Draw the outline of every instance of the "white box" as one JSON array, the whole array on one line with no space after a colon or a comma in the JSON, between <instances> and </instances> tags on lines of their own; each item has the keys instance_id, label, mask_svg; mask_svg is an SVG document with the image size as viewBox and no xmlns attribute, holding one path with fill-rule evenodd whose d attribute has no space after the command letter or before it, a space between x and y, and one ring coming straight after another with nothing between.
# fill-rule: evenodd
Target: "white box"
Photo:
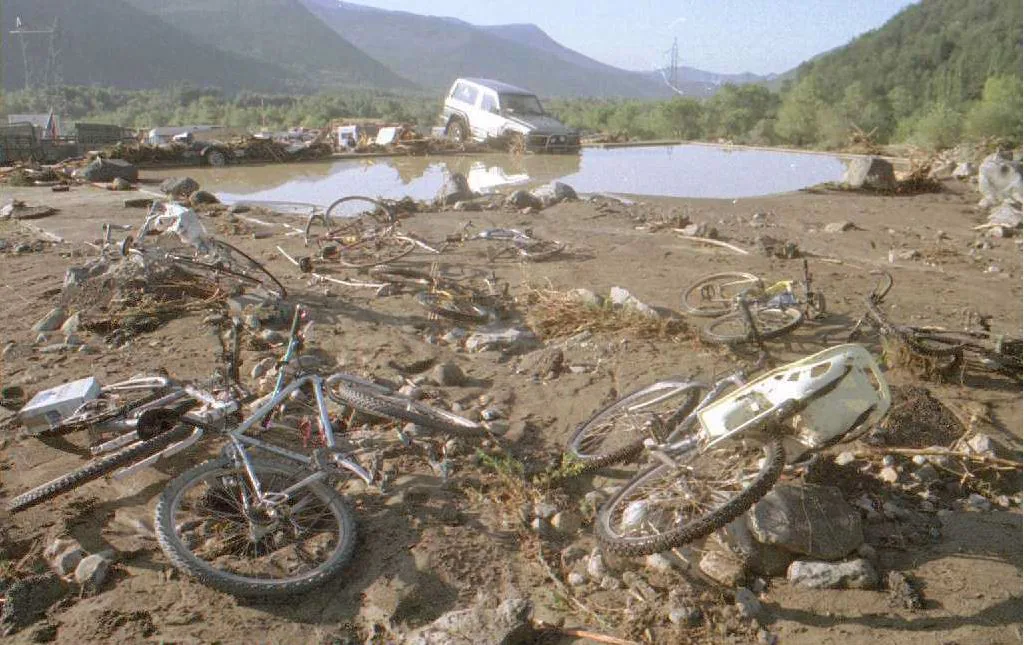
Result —
<instances>
[{"instance_id":1,"label":"white box","mask_svg":"<svg viewBox=\"0 0 1024 645\"><path fill-rule=\"evenodd\" d=\"M97 398L100 393L100 385L93 376L61 385L38 393L19 411L19 417L25 428L31 432L36 432L55 427L65 418L73 413L85 402Z\"/></svg>"}]
</instances>

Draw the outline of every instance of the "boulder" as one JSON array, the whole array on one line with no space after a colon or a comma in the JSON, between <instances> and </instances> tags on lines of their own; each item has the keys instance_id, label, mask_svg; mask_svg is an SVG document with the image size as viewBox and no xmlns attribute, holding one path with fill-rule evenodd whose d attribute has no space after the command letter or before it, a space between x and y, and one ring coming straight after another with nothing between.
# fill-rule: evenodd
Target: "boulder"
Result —
<instances>
[{"instance_id":1,"label":"boulder","mask_svg":"<svg viewBox=\"0 0 1024 645\"><path fill-rule=\"evenodd\" d=\"M197 190L192 193L189 199L189 203L193 207L206 204L217 204L221 202L213 193L203 190Z\"/></svg>"},{"instance_id":2,"label":"boulder","mask_svg":"<svg viewBox=\"0 0 1024 645\"><path fill-rule=\"evenodd\" d=\"M123 177L115 177L111 183L111 190L118 191L126 191L131 189L131 183Z\"/></svg>"},{"instance_id":3,"label":"boulder","mask_svg":"<svg viewBox=\"0 0 1024 645\"><path fill-rule=\"evenodd\" d=\"M436 197L436 202L442 205L453 205L458 202L472 199L475 196L469 185L468 181L465 176L460 173L452 173L442 186Z\"/></svg>"},{"instance_id":4,"label":"boulder","mask_svg":"<svg viewBox=\"0 0 1024 645\"><path fill-rule=\"evenodd\" d=\"M109 159L97 158L80 171L83 178L91 182L111 182L118 177L133 183L138 182L138 171L137 167L126 161L118 159Z\"/></svg>"},{"instance_id":5,"label":"boulder","mask_svg":"<svg viewBox=\"0 0 1024 645\"><path fill-rule=\"evenodd\" d=\"M75 570L74 574L76 582L84 587L88 587L95 590L101 586L106 579L109 569L111 563L110 559L103 554L92 554L82 559L78 564Z\"/></svg>"},{"instance_id":6,"label":"boulder","mask_svg":"<svg viewBox=\"0 0 1024 645\"><path fill-rule=\"evenodd\" d=\"M432 623L411 633L402 641L403 645L509 645L535 643L538 635L534 632L530 619L532 608L530 601L520 598L508 598L494 608L481 593L472 607L467 609L455 610L442 615Z\"/></svg>"},{"instance_id":7,"label":"boulder","mask_svg":"<svg viewBox=\"0 0 1024 645\"><path fill-rule=\"evenodd\" d=\"M160 186L160 190L164 193L174 198L178 198L187 197L200 188L198 182L190 177L172 177L164 180Z\"/></svg>"},{"instance_id":8,"label":"boulder","mask_svg":"<svg viewBox=\"0 0 1024 645\"><path fill-rule=\"evenodd\" d=\"M32 326L31 331L38 333L51 332L60 329L66 318L66 311L60 307L55 307L49 311L46 315Z\"/></svg>"},{"instance_id":9,"label":"boulder","mask_svg":"<svg viewBox=\"0 0 1024 645\"><path fill-rule=\"evenodd\" d=\"M459 386L465 384L466 377L462 370L457 364L450 362L444 362L434 366L430 373L429 380L439 386Z\"/></svg>"},{"instance_id":10,"label":"boulder","mask_svg":"<svg viewBox=\"0 0 1024 645\"><path fill-rule=\"evenodd\" d=\"M510 194L505 200L505 206L517 209L533 208L537 209L541 209L544 205L540 199L532 194L524 190L517 190Z\"/></svg>"},{"instance_id":11,"label":"boulder","mask_svg":"<svg viewBox=\"0 0 1024 645\"><path fill-rule=\"evenodd\" d=\"M843 182L848 188L857 189L890 190L895 188L896 180L892 164L886 160L876 157L856 157L848 162Z\"/></svg>"},{"instance_id":12,"label":"boulder","mask_svg":"<svg viewBox=\"0 0 1024 645\"><path fill-rule=\"evenodd\" d=\"M858 548L864 541L860 513L846 502L838 488L826 486L812 485L779 484L748 511L749 528L760 543L776 545L788 551L817 560L833 560L841 558Z\"/></svg>"},{"instance_id":13,"label":"boulder","mask_svg":"<svg viewBox=\"0 0 1024 645\"><path fill-rule=\"evenodd\" d=\"M1010 199L1018 203L1022 202L1022 181L1021 164L1005 158L997 152L985 158L978 169L978 187L983 197L980 206L989 207Z\"/></svg>"},{"instance_id":14,"label":"boulder","mask_svg":"<svg viewBox=\"0 0 1024 645\"><path fill-rule=\"evenodd\" d=\"M578 199L576 191L569 185L558 181L554 181L549 184L538 188L532 191L532 195L541 201L544 207L546 207L564 201L574 201Z\"/></svg>"},{"instance_id":15,"label":"boulder","mask_svg":"<svg viewBox=\"0 0 1024 645\"><path fill-rule=\"evenodd\" d=\"M869 589L877 588L879 581L879 574L873 565L866 559L857 559L838 563L797 560L790 565L787 571L787 578L791 584L804 588L827 589L854 588Z\"/></svg>"},{"instance_id":16,"label":"boulder","mask_svg":"<svg viewBox=\"0 0 1024 645\"><path fill-rule=\"evenodd\" d=\"M754 536L750 529L748 516L744 514L724 527L722 531L713 538L739 557L745 568L750 570L760 575L773 576L783 574L794 559L794 555L780 546L761 543Z\"/></svg>"}]
</instances>

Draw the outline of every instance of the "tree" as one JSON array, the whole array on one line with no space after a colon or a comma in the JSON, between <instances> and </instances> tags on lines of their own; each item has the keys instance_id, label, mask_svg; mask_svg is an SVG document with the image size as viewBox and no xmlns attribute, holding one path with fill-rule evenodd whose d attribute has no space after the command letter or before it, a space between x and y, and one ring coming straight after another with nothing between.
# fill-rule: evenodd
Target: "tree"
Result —
<instances>
[{"instance_id":1,"label":"tree","mask_svg":"<svg viewBox=\"0 0 1024 645\"><path fill-rule=\"evenodd\" d=\"M1020 79L1009 76L994 76L986 80L981 101L975 104L969 109L966 119L965 129L968 134L974 137L992 136L1007 139L1018 146L1022 139L1022 84Z\"/></svg>"},{"instance_id":2,"label":"tree","mask_svg":"<svg viewBox=\"0 0 1024 645\"><path fill-rule=\"evenodd\" d=\"M677 97L661 104L660 109L661 117L672 136L687 140L700 139L704 134L701 124L704 108L698 100L691 98Z\"/></svg>"},{"instance_id":3,"label":"tree","mask_svg":"<svg viewBox=\"0 0 1024 645\"><path fill-rule=\"evenodd\" d=\"M810 77L806 77L795 85L791 91L783 99L778 114L778 118L775 130L779 137L792 144L799 145L808 145L814 143L818 136L818 112L824 105L823 101L817 97L813 81Z\"/></svg>"}]
</instances>

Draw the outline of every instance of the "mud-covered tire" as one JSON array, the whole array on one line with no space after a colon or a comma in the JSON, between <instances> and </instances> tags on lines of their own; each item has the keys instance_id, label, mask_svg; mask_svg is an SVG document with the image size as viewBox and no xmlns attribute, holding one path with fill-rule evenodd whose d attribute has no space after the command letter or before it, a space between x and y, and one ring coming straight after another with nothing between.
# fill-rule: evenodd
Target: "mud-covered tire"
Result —
<instances>
[{"instance_id":1,"label":"mud-covered tire","mask_svg":"<svg viewBox=\"0 0 1024 645\"><path fill-rule=\"evenodd\" d=\"M453 118L447 125L445 129L445 136L449 139L458 143L466 143L469 139L469 127L463 118Z\"/></svg>"},{"instance_id":2,"label":"mud-covered tire","mask_svg":"<svg viewBox=\"0 0 1024 645\"><path fill-rule=\"evenodd\" d=\"M212 167L223 167L227 165L227 156L224 151L217 149L212 149L207 151L204 157L206 164Z\"/></svg>"},{"instance_id":3,"label":"mud-covered tire","mask_svg":"<svg viewBox=\"0 0 1024 645\"><path fill-rule=\"evenodd\" d=\"M327 394L335 401L369 415L409 422L440 432L457 433L480 429L480 425L456 414L435 408L396 393L385 387L346 374L336 374L327 380Z\"/></svg>"},{"instance_id":4,"label":"mud-covered tire","mask_svg":"<svg viewBox=\"0 0 1024 645\"><path fill-rule=\"evenodd\" d=\"M651 415L653 406L669 402L675 410L658 416L658 420L665 426L663 440L670 435L678 424L697 404L701 386L696 382L681 380L663 380L629 393L600 410L579 426L570 438L566 447L567 457L577 466L580 474L594 471L609 465L631 461L642 452L645 435L639 425ZM630 422L635 418L637 423Z\"/></svg>"},{"instance_id":5,"label":"mud-covered tire","mask_svg":"<svg viewBox=\"0 0 1024 645\"><path fill-rule=\"evenodd\" d=\"M703 538L729 523L748 509L770 490L781 475L786 460L781 438L770 435L763 444L755 444L764 456L756 471L734 491L724 492L725 500L708 510L688 516L698 505L686 488L695 489L706 481L702 476L697 482L692 476L698 462L740 455L733 451L735 444L708 451L695 450L677 459L675 465L659 463L643 470L626 484L599 510L595 523L596 534L603 546L613 553L629 557L659 553ZM720 478L725 472L717 462L706 464L708 474ZM651 506L671 515L651 519ZM625 534L623 529L628 524L638 529L634 534ZM709 484L709 489L720 493L718 480ZM658 496L659 489L666 489L667 494Z\"/></svg>"},{"instance_id":6,"label":"mud-covered tire","mask_svg":"<svg viewBox=\"0 0 1024 645\"><path fill-rule=\"evenodd\" d=\"M709 275L702 278L685 289L681 301L681 308L685 314L701 317L716 317L724 315L734 310L734 297L744 290L751 288L759 289L764 287L760 278L752 273L744 272L724 272Z\"/></svg>"},{"instance_id":7,"label":"mud-covered tire","mask_svg":"<svg viewBox=\"0 0 1024 645\"><path fill-rule=\"evenodd\" d=\"M115 470L142 460L187 437L193 432L193 427L180 424L170 430L148 440L135 443L117 451L91 461L85 465L69 472L62 476L15 497L8 502L8 510L12 513L23 511L81 486L86 483L97 479Z\"/></svg>"},{"instance_id":8,"label":"mud-covered tire","mask_svg":"<svg viewBox=\"0 0 1024 645\"><path fill-rule=\"evenodd\" d=\"M804 319L803 312L795 307L779 308L752 308L750 313L757 327L759 337L763 340L769 340L787 334L801 325ZM753 341L753 332L747 327L744 312L736 311L714 319L701 328L700 332L702 339L709 343L729 345Z\"/></svg>"},{"instance_id":9,"label":"mud-covered tire","mask_svg":"<svg viewBox=\"0 0 1024 645\"><path fill-rule=\"evenodd\" d=\"M322 563L304 575L282 580L244 576L223 571L195 555L178 533L175 518L176 511L184 495L194 486L220 474L247 482L242 466L233 464L230 459L222 457L196 466L171 481L160 496L154 513L154 527L161 549L175 567L206 586L240 597L258 597L267 598L290 597L319 587L339 574L353 556L356 540L355 518L342 497L333 487L323 482L311 482L306 488L328 508L337 524L338 538L336 545ZM274 473L298 481L306 476L309 472L297 471L295 465L287 465L264 459L253 459L252 463L258 478Z\"/></svg>"}]
</instances>

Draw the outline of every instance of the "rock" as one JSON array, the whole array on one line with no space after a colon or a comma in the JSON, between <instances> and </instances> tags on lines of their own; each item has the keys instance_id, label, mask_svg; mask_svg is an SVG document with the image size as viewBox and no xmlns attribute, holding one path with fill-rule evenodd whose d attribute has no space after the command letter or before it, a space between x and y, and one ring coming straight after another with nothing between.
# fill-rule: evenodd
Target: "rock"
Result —
<instances>
[{"instance_id":1,"label":"rock","mask_svg":"<svg viewBox=\"0 0 1024 645\"><path fill-rule=\"evenodd\" d=\"M85 558L87 554L79 545L76 544L67 548L53 557L50 561L51 566L56 573L63 576L68 576L75 572L81 561Z\"/></svg>"},{"instance_id":2,"label":"rock","mask_svg":"<svg viewBox=\"0 0 1024 645\"><path fill-rule=\"evenodd\" d=\"M571 571L567 577L567 581L570 586L581 586L587 583L587 577L581 573L576 571Z\"/></svg>"},{"instance_id":3,"label":"rock","mask_svg":"<svg viewBox=\"0 0 1024 645\"><path fill-rule=\"evenodd\" d=\"M834 461L836 465L840 466L844 466L854 462L856 458L853 452L845 451L835 456Z\"/></svg>"},{"instance_id":4,"label":"rock","mask_svg":"<svg viewBox=\"0 0 1024 645\"><path fill-rule=\"evenodd\" d=\"M559 347L554 347L541 352L533 366L530 372L536 377L542 379L553 379L558 377L565 369L565 362L564 353Z\"/></svg>"},{"instance_id":5,"label":"rock","mask_svg":"<svg viewBox=\"0 0 1024 645\"><path fill-rule=\"evenodd\" d=\"M258 379L269 372L274 367L277 362L277 357L266 357L257 362L253 367L250 374L252 379Z\"/></svg>"},{"instance_id":6,"label":"rock","mask_svg":"<svg viewBox=\"0 0 1024 645\"><path fill-rule=\"evenodd\" d=\"M744 587L739 587L735 593L735 606L741 617L748 619L756 618L762 614L763 608L757 596L751 590Z\"/></svg>"},{"instance_id":7,"label":"rock","mask_svg":"<svg viewBox=\"0 0 1024 645\"><path fill-rule=\"evenodd\" d=\"M965 508L969 510L982 511L986 511L991 510L992 506L988 499L981 495L976 493L971 493L964 501Z\"/></svg>"},{"instance_id":8,"label":"rock","mask_svg":"<svg viewBox=\"0 0 1024 645\"><path fill-rule=\"evenodd\" d=\"M533 190L532 195L541 201L544 208L563 201L574 201L578 199L576 191L570 185L557 181L551 183Z\"/></svg>"},{"instance_id":9,"label":"rock","mask_svg":"<svg viewBox=\"0 0 1024 645\"><path fill-rule=\"evenodd\" d=\"M482 593L471 608L452 611L442 615L432 623L413 632L401 641L402 645L514 645L534 642L536 637L530 619L532 608L530 601L520 598L508 598L494 608Z\"/></svg>"},{"instance_id":10,"label":"rock","mask_svg":"<svg viewBox=\"0 0 1024 645\"><path fill-rule=\"evenodd\" d=\"M787 578L791 584L799 587L821 589L834 589L851 588L870 589L877 588L879 581L879 574L873 565L865 558L835 563L799 560L792 562L787 571Z\"/></svg>"},{"instance_id":11,"label":"rock","mask_svg":"<svg viewBox=\"0 0 1024 645\"><path fill-rule=\"evenodd\" d=\"M173 177L165 179L160 186L160 190L173 198L184 198L199 190L200 186L198 182L190 177Z\"/></svg>"},{"instance_id":12,"label":"rock","mask_svg":"<svg viewBox=\"0 0 1024 645\"><path fill-rule=\"evenodd\" d=\"M251 208L249 205L242 203L231 204L227 209L227 212L233 214L242 214L250 212Z\"/></svg>"},{"instance_id":13,"label":"rock","mask_svg":"<svg viewBox=\"0 0 1024 645\"><path fill-rule=\"evenodd\" d=\"M828 486L779 484L753 506L748 513L748 521L751 532L759 542L777 545L790 552L807 556L812 559L829 560L841 558L855 549L864 541L860 513L846 502L838 488Z\"/></svg>"},{"instance_id":14,"label":"rock","mask_svg":"<svg viewBox=\"0 0 1024 645\"><path fill-rule=\"evenodd\" d=\"M793 554L779 546L759 542L750 530L748 516L744 514L724 527L722 531L715 535L711 539L718 542L720 546L739 556L745 568L762 575L773 576L783 573L794 558Z\"/></svg>"},{"instance_id":15,"label":"rock","mask_svg":"<svg viewBox=\"0 0 1024 645\"><path fill-rule=\"evenodd\" d=\"M921 257L921 255L919 251L915 249L905 249L901 250L891 250L889 253L889 262L891 263L897 260L908 261L917 259Z\"/></svg>"},{"instance_id":16,"label":"rock","mask_svg":"<svg viewBox=\"0 0 1024 645\"><path fill-rule=\"evenodd\" d=\"M985 158L978 169L978 187L983 197L981 204L986 207L1001 203L1007 199L1012 199L1018 203L1022 203L1022 181L1021 164L1006 159L997 152Z\"/></svg>"},{"instance_id":17,"label":"rock","mask_svg":"<svg viewBox=\"0 0 1024 645\"><path fill-rule=\"evenodd\" d=\"M906 609L913 610L921 609L924 605L922 594L904 573L897 571L889 571L886 577L886 587L889 593L889 598L891 603L902 606Z\"/></svg>"},{"instance_id":18,"label":"rock","mask_svg":"<svg viewBox=\"0 0 1024 645\"><path fill-rule=\"evenodd\" d=\"M852 222L846 221L828 223L824 228L825 233L839 233L858 228Z\"/></svg>"},{"instance_id":19,"label":"rock","mask_svg":"<svg viewBox=\"0 0 1024 645\"><path fill-rule=\"evenodd\" d=\"M470 188L468 181L464 175L460 173L452 173L446 180L436 196L435 201L441 205L446 206L453 205L458 202L472 199L475 195Z\"/></svg>"},{"instance_id":20,"label":"rock","mask_svg":"<svg viewBox=\"0 0 1024 645\"><path fill-rule=\"evenodd\" d=\"M682 228L682 234L694 237L700 237L710 239L717 239L718 235L718 232L716 228L706 223L692 223Z\"/></svg>"},{"instance_id":21,"label":"rock","mask_svg":"<svg viewBox=\"0 0 1024 645\"><path fill-rule=\"evenodd\" d=\"M996 208L991 211L988 217L988 223L1011 229L1021 228L1023 219L1021 207L1012 203L1004 202Z\"/></svg>"},{"instance_id":22,"label":"rock","mask_svg":"<svg viewBox=\"0 0 1024 645\"><path fill-rule=\"evenodd\" d=\"M111 185L111 189L115 191L126 191L131 189L131 183L126 179L122 177L117 177L112 180Z\"/></svg>"},{"instance_id":23,"label":"rock","mask_svg":"<svg viewBox=\"0 0 1024 645\"><path fill-rule=\"evenodd\" d=\"M867 543L863 543L857 550L857 554L863 559L865 559L873 564L877 564L878 560L878 554L876 549Z\"/></svg>"},{"instance_id":24,"label":"rock","mask_svg":"<svg viewBox=\"0 0 1024 645\"><path fill-rule=\"evenodd\" d=\"M508 433L511 425L508 421L502 420L493 420L495 421L486 422L485 426L488 431L489 432L494 435L501 436Z\"/></svg>"},{"instance_id":25,"label":"rock","mask_svg":"<svg viewBox=\"0 0 1024 645\"><path fill-rule=\"evenodd\" d=\"M661 553L654 553L645 557L645 566L651 570L662 574L666 574L670 573L674 570L675 566L670 558Z\"/></svg>"},{"instance_id":26,"label":"rock","mask_svg":"<svg viewBox=\"0 0 1024 645\"><path fill-rule=\"evenodd\" d=\"M705 550L698 564L700 571L717 582L727 587L736 587L746 579L746 572L743 564L739 557L728 551L718 548L710 548Z\"/></svg>"},{"instance_id":27,"label":"rock","mask_svg":"<svg viewBox=\"0 0 1024 645\"><path fill-rule=\"evenodd\" d=\"M541 200L532 194L524 190L516 190L505 199L504 206L517 209L532 208L540 209L544 206Z\"/></svg>"},{"instance_id":28,"label":"rock","mask_svg":"<svg viewBox=\"0 0 1024 645\"><path fill-rule=\"evenodd\" d=\"M51 332L60 329L62 325L65 321L66 313L64 309L60 307L55 307L48 312L45 316L32 326L31 330L35 333Z\"/></svg>"},{"instance_id":29,"label":"rock","mask_svg":"<svg viewBox=\"0 0 1024 645\"><path fill-rule=\"evenodd\" d=\"M673 607L668 614L669 621L676 625L691 627L700 625L703 618L702 612L699 608L690 606Z\"/></svg>"},{"instance_id":30,"label":"rock","mask_svg":"<svg viewBox=\"0 0 1024 645\"><path fill-rule=\"evenodd\" d=\"M900 478L899 472L895 467L887 466L881 469L878 476L884 482L892 484L896 483Z\"/></svg>"},{"instance_id":31,"label":"rock","mask_svg":"<svg viewBox=\"0 0 1024 645\"><path fill-rule=\"evenodd\" d=\"M658 316L657 311L649 305L643 302L624 288L615 286L610 289L609 298L613 305L623 309L635 311L644 315L654 317Z\"/></svg>"},{"instance_id":32,"label":"rock","mask_svg":"<svg viewBox=\"0 0 1024 645\"><path fill-rule=\"evenodd\" d=\"M599 550L595 548L591 553L589 557L586 561L586 572L592 581L598 582L606 576L607 570L601 554Z\"/></svg>"},{"instance_id":33,"label":"rock","mask_svg":"<svg viewBox=\"0 0 1024 645\"><path fill-rule=\"evenodd\" d=\"M466 212L477 212L482 210L482 206L479 202L472 200L461 200L456 202L453 207L453 211Z\"/></svg>"},{"instance_id":34,"label":"rock","mask_svg":"<svg viewBox=\"0 0 1024 645\"><path fill-rule=\"evenodd\" d=\"M60 331L67 337L74 335L78 330L80 326L80 315L77 312L66 319L60 327Z\"/></svg>"},{"instance_id":35,"label":"rock","mask_svg":"<svg viewBox=\"0 0 1024 645\"><path fill-rule=\"evenodd\" d=\"M221 201L211 192L203 190L197 190L190 194L189 202L192 207L207 204L217 204Z\"/></svg>"},{"instance_id":36,"label":"rock","mask_svg":"<svg viewBox=\"0 0 1024 645\"><path fill-rule=\"evenodd\" d=\"M599 295L589 289L581 288L576 288L568 292L568 295L572 298L588 306L597 307L602 306L604 299Z\"/></svg>"},{"instance_id":37,"label":"rock","mask_svg":"<svg viewBox=\"0 0 1024 645\"><path fill-rule=\"evenodd\" d=\"M540 343L535 334L528 330L511 327L502 327L492 326L487 328L481 328L469 335L466 340L465 347L468 351L500 350L512 353L522 353L536 348Z\"/></svg>"},{"instance_id":38,"label":"rock","mask_svg":"<svg viewBox=\"0 0 1024 645\"><path fill-rule=\"evenodd\" d=\"M925 464L914 471L913 476L920 482L926 486L935 482L938 480L940 476L938 470L931 464Z\"/></svg>"},{"instance_id":39,"label":"rock","mask_svg":"<svg viewBox=\"0 0 1024 645\"><path fill-rule=\"evenodd\" d=\"M848 188L857 189L893 190L897 184L892 164L886 160L876 157L856 157L849 161L844 175L843 182Z\"/></svg>"},{"instance_id":40,"label":"rock","mask_svg":"<svg viewBox=\"0 0 1024 645\"><path fill-rule=\"evenodd\" d=\"M951 176L957 179L968 179L977 174L977 167L972 162L963 162L956 166L956 168L952 171Z\"/></svg>"},{"instance_id":41,"label":"rock","mask_svg":"<svg viewBox=\"0 0 1024 645\"><path fill-rule=\"evenodd\" d=\"M87 181L103 183L111 182L116 178L122 178L133 184L138 181L138 171L137 167L126 161L118 159L109 159L97 158L80 171L81 176Z\"/></svg>"},{"instance_id":42,"label":"rock","mask_svg":"<svg viewBox=\"0 0 1024 645\"><path fill-rule=\"evenodd\" d=\"M456 364L452 362L445 362L435 365L432 369L429 376L429 380L439 386L449 387L464 385L467 379L461 368Z\"/></svg>"},{"instance_id":43,"label":"rock","mask_svg":"<svg viewBox=\"0 0 1024 645\"><path fill-rule=\"evenodd\" d=\"M971 451L978 454L994 454L994 444L992 440L988 435L981 433L977 433L972 436L966 442Z\"/></svg>"},{"instance_id":44,"label":"rock","mask_svg":"<svg viewBox=\"0 0 1024 645\"><path fill-rule=\"evenodd\" d=\"M93 554L82 559L75 570L75 579L78 584L91 589L98 589L106 579L111 562L104 554Z\"/></svg>"},{"instance_id":45,"label":"rock","mask_svg":"<svg viewBox=\"0 0 1024 645\"><path fill-rule=\"evenodd\" d=\"M52 605L66 595L67 585L56 573L32 575L13 582L5 592L2 611L0 611L0 624L4 629L4 635L8 635L37 621Z\"/></svg>"},{"instance_id":46,"label":"rock","mask_svg":"<svg viewBox=\"0 0 1024 645\"><path fill-rule=\"evenodd\" d=\"M550 518L550 525L556 530L567 535L574 535L581 529L581 519L577 514L572 511L562 511L557 513Z\"/></svg>"}]
</instances>

